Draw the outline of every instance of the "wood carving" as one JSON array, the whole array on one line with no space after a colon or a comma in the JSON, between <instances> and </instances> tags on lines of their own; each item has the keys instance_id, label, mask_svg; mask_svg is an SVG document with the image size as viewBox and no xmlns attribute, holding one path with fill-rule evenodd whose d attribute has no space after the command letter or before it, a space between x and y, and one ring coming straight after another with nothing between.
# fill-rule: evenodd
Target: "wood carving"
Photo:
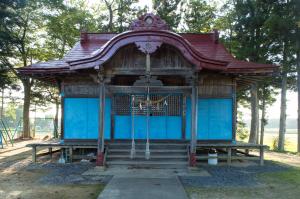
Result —
<instances>
[{"instance_id":1,"label":"wood carving","mask_svg":"<svg viewBox=\"0 0 300 199\"><path fill-rule=\"evenodd\" d=\"M140 16L137 20L133 21L131 25L130 26L130 30L170 30L169 26L168 26L164 20L163 20L158 16L151 13L147 13L147 14Z\"/></svg>"},{"instance_id":2,"label":"wood carving","mask_svg":"<svg viewBox=\"0 0 300 199\"><path fill-rule=\"evenodd\" d=\"M138 49L142 52L146 54L150 54L155 52L162 44L162 42L146 41L144 42L135 42L136 45Z\"/></svg>"}]
</instances>

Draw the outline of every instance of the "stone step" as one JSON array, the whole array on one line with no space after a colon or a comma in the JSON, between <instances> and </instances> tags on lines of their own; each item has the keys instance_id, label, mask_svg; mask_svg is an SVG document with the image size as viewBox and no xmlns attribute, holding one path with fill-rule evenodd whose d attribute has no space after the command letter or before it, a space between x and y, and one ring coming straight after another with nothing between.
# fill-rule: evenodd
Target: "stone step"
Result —
<instances>
[{"instance_id":1,"label":"stone step","mask_svg":"<svg viewBox=\"0 0 300 199\"><path fill-rule=\"evenodd\" d=\"M136 150L136 155L134 159L130 159L131 146L131 142L130 141L124 142L108 143L108 150L106 160L107 166L119 165L139 167L160 168L182 168L188 166L187 147L187 143L178 142L172 143L150 143L150 159L148 160L145 159L145 155L146 143L144 142L136 142L135 146Z\"/></svg>"},{"instance_id":2,"label":"stone step","mask_svg":"<svg viewBox=\"0 0 300 199\"><path fill-rule=\"evenodd\" d=\"M150 149L182 149L186 150L187 149L187 145L185 144L150 144ZM131 144L117 143L119 144L109 144L108 147L110 149L131 149ZM138 149L144 149L146 148L146 144L135 144L135 148Z\"/></svg>"},{"instance_id":3,"label":"stone step","mask_svg":"<svg viewBox=\"0 0 300 199\"><path fill-rule=\"evenodd\" d=\"M180 154L184 155L187 154L187 150L185 149L150 149L150 153L153 154ZM108 149L108 154L129 154L131 150L131 149ZM145 149L136 149L136 154L140 154L145 153Z\"/></svg>"},{"instance_id":4,"label":"stone step","mask_svg":"<svg viewBox=\"0 0 300 199\"><path fill-rule=\"evenodd\" d=\"M120 160L114 161L116 160L110 161L106 161L106 164L109 166L123 165L127 166L131 166L139 168L184 168L188 166L188 162L186 161L154 161L150 159L150 160L139 161L133 160Z\"/></svg>"},{"instance_id":5,"label":"stone step","mask_svg":"<svg viewBox=\"0 0 300 199\"><path fill-rule=\"evenodd\" d=\"M155 155L151 154L150 157L151 160L156 161L187 161L188 159L189 158L185 155L173 155L169 156L165 155ZM108 155L107 158L108 162L109 160L138 160L138 161L142 160L146 160L144 154L142 155L137 155L132 159L130 158L130 154L125 154L127 155Z\"/></svg>"}]
</instances>

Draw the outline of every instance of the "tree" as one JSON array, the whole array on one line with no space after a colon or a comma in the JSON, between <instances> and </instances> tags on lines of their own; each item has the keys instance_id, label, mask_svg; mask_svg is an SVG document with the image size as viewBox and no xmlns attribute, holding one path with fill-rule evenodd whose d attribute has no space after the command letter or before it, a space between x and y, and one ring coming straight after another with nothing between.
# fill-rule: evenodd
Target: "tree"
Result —
<instances>
[{"instance_id":1,"label":"tree","mask_svg":"<svg viewBox=\"0 0 300 199\"><path fill-rule=\"evenodd\" d=\"M162 19L166 21L166 22L170 27L171 29L176 30L179 28L178 26L182 18L182 12L183 14L182 6L184 2L185 1L179 0L152 0L153 4L153 8Z\"/></svg>"},{"instance_id":2,"label":"tree","mask_svg":"<svg viewBox=\"0 0 300 199\"><path fill-rule=\"evenodd\" d=\"M197 33L202 32L209 32L213 30L213 27L215 23L216 18L215 11L216 13L216 8L210 5L205 1L194 0L190 0L185 7L186 7L185 13L184 16L184 20L187 27L186 28L188 32L193 32Z\"/></svg>"},{"instance_id":3,"label":"tree","mask_svg":"<svg viewBox=\"0 0 300 199\"><path fill-rule=\"evenodd\" d=\"M267 120L266 109L273 104L276 100L275 96L278 94L273 86L269 86L273 84L273 80L270 78L267 79L260 83L258 94L258 98L260 99L261 103L259 106L259 107L261 111L261 121L260 126L261 124L260 131L260 141L259 143L263 145L264 143L264 129L268 122Z\"/></svg>"},{"instance_id":4,"label":"tree","mask_svg":"<svg viewBox=\"0 0 300 199\"><path fill-rule=\"evenodd\" d=\"M30 129L29 116L30 100L31 88L34 82L32 78L21 76L16 72L16 67L25 67L32 63L36 58L35 53L40 46L39 44L40 40L35 39L39 37L39 33L38 31L41 27L42 21L42 12L46 9L51 9L57 7L57 5L61 5L62 1L58 0L54 1L40 0L29 0L25 1L18 1L17 4L20 3L20 6L15 6L15 3L6 3L7 9L13 9L13 15L11 15L3 21L5 27L4 32L8 35L6 39L2 40L3 43L6 43L6 55L1 57L1 63L7 67L17 77L21 80L23 87L24 91L23 120L23 138L30 138Z\"/></svg>"},{"instance_id":5,"label":"tree","mask_svg":"<svg viewBox=\"0 0 300 199\"><path fill-rule=\"evenodd\" d=\"M105 18L109 21L105 29L109 32L122 32L126 30L130 24L131 21L137 17L138 13L141 13L141 10L145 12L145 8L143 9L139 7L135 7L134 5L139 1L137 0L102 0L102 3L103 1L108 12L108 16L103 18Z\"/></svg>"},{"instance_id":6,"label":"tree","mask_svg":"<svg viewBox=\"0 0 300 199\"><path fill-rule=\"evenodd\" d=\"M268 51L270 44L268 36L265 32L265 24L269 17L272 6L269 2L257 0L251 0L245 1L241 0L237 0L232 2L233 7L232 12L229 16L234 20L233 27L233 34L231 31L231 41L235 44L233 52L238 59L242 59L254 62L265 63L269 62L269 58ZM251 127L249 139L249 142L253 143L257 142L258 131L259 127L259 102L258 93L259 85L255 82L251 87L250 97L251 111Z\"/></svg>"},{"instance_id":7,"label":"tree","mask_svg":"<svg viewBox=\"0 0 300 199\"><path fill-rule=\"evenodd\" d=\"M293 30L295 30L295 18L293 14L293 10L294 6L292 1L278 1L273 4L272 10L270 12L270 17L267 23L268 32L269 38L273 41L272 45L270 49L271 56L273 61L281 66L280 71L280 75L281 83L280 81L281 91L281 98L280 117L279 132L278 149L282 151L284 150L285 137L286 129L286 97L287 89L292 86L290 83L293 76L291 76L292 72L295 71L294 67L295 63L295 59L294 57L295 53L295 49L294 45L295 41L293 35Z\"/></svg>"},{"instance_id":8,"label":"tree","mask_svg":"<svg viewBox=\"0 0 300 199\"><path fill-rule=\"evenodd\" d=\"M33 103L38 106L47 107L48 104L55 104L55 108L54 125L55 128L54 135L55 138L58 138L58 120L59 112L60 98L59 91L55 85L50 85L44 82L38 81L33 85L31 97Z\"/></svg>"},{"instance_id":9,"label":"tree","mask_svg":"<svg viewBox=\"0 0 300 199\"><path fill-rule=\"evenodd\" d=\"M298 128L297 126L298 140L297 148L298 154L300 151L300 11L299 13L300 7L300 1L296 1L295 7L294 10L295 11L294 16L297 18L295 19L296 25L296 29L295 33L296 41L296 56L297 74L297 83L298 101Z\"/></svg>"},{"instance_id":10,"label":"tree","mask_svg":"<svg viewBox=\"0 0 300 199\"><path fill-rule=\"evenodd\" d=\"M14 79L12 73L11 75L10 68L5 64L6 62L6 57L12 55L12 44L15 44L16 42L11 36L10 34L7 34L7 29L11 27L11 26L17 22L14 20L15 16L15 12L12 10L20 8L24 6L24 3L21 1L17 1L7 0L5 1L1 1L0 4L0 79L1 101L1 108L0 117L3 117L4 111L3 112L4 94L4 90L7 88L17 88L15 79Z\"/></svg>"}]
</instances>

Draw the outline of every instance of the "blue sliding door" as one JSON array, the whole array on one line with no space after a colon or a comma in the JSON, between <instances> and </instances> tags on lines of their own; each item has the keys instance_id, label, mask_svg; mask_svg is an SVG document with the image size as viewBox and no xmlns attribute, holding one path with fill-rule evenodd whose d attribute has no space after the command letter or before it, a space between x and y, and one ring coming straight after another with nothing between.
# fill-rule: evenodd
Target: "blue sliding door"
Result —
<instances>
[{"instance_id":1,"label":"blue sliding door","mask_svg":"<svg viewBox=\"0 0 300 199\"><path fill-rule=\"evenodd\" d=\"M182 127L182 120L181 116L150 116L149 123L149 139L181 139L182 131L181 133ZM115 115L115 126L114 139L131 139L132 120L132 116ZM135 139L147 139L147 116L134 116L134 127Z\"/></svg>"},{"instance_id":2,"label":"blue sliding door","mask_svg":"<svg viewBox=\"0 0 300 199\"><path fill-rule=\"evenodd\" d=\"M164 139L168 140L173 139L182 139L182 119L181 108L182 96L174 94L173 95L159 94L150 94L150 99L154 102L149 109L149 139ZM114 139L131 139L132 135L132 130L134 127L134 139L147 139L147 119L145 106L146 94L139 94L135 95L135 104L133 108L131 107L132 103L132 97L128 95L124 95L120 94L115 96L114 99L115 114L114 119ZM134 111L134 115L132 118L132 111Z\"/></svg>"},{"instance_id":3,"label":"blue sliding door","mask_svg":"<svg viewBox=\"0 0 300 199\"><path fill-rule=\"evenodd\" d=\"M99 105L99 98L64 98L64 138L67 139L98 139ZM111 106L111 102L110 98L106 98L105 103L105 122L104 126L105 130L105 136L104 134L105 139L110 139L111 120L110 118Z\"/></svg>"},{"instance_id":4,"label":"blue sliding door","mask_svg":"<svg viewBox=\"0 0 300 199\"><path fill-rule=\"evenodd\" d=\"M198 117L197 136L198 140L232 140L232 118L233 114L232 99L198 99ZM191 132L191 101L189 98L187 101L187 106L186 119L187 123L186 128L186 138L190 140Z\"/></svg>"}]
</instances>

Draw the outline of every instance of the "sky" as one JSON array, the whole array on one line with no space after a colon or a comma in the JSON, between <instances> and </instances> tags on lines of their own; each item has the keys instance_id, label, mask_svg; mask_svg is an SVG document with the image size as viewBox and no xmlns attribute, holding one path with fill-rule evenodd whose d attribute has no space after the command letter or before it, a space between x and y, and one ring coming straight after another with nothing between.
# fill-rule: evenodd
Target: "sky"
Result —
<instances>
[{"instance_id":1,"label":"sky","mask_svg":"<svg viewBox=\"0 0 300 199\"><path fill-rule=\"evenodd\" d=\"M293 119L297 118L297 112L298 108L297 101L297 93L292 91L288 91L287 94L287 119ZM267 112L267 118L270 119L279 119L280 117L280 91L276 98L276 101L272 106L268 107ZM251 118L251 114L250 109L241 108L240 110L243 112L243 118L244 120L248 120Z\"/></svg>"}]
</instances>

